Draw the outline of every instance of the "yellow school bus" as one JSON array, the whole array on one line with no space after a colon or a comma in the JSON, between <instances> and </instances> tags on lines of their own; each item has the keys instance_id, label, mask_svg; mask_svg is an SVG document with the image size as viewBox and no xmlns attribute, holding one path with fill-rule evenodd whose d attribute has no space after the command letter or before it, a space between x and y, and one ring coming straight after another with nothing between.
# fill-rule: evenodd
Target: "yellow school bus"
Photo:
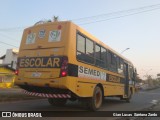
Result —
<instances>
[{"instance_id":1,"label":"yellow school bus","mask_svg":"<svg viewBox=\"0 0 160 120\"><path fill-rule=\"evenodd\" d=\"M135 90L135 78L136 72L134 67L132 63L96 38L90 34L80 27L69 21L63 21L61 22L49 22L41 24L37 24L24 30L19 52L17 70L16 72L17 76L15 83L16 84L23 89L26 94L48 98L49 103L52 105L61 105L65 104L67 100L81 100L85 102L89 106L90 110L94 111L100 108L102 104L104 97L118 97L122 100L129 102Z\"/></svg>"}]
</instances>

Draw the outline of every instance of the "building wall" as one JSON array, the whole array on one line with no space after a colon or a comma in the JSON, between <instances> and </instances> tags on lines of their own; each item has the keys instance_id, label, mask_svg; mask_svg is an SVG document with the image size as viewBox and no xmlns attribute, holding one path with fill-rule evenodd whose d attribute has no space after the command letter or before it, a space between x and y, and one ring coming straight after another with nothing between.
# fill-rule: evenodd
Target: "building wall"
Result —
<instances>
[{"instance_id":1,"label":"building wall","mask_svg":"<svg viewBox=\"0 0 160 120\"><path fill-rule=\"evenodd\" d=\"M17 56L18 50L16 49L7 49L5 58L4 59L2 63L3 64L12 64L8 66L11 67L14 69L16 69L17 59L18 54Z\"/></svg>"}]
</instances>

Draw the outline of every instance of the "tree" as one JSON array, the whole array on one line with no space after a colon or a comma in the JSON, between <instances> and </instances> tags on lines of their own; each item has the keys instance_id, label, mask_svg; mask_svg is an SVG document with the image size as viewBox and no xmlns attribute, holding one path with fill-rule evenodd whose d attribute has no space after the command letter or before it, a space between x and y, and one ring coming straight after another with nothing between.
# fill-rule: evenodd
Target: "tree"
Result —
<instances>
[{"instance_id":1,"label":"tree","mask_svg":"<svg viewBox=\"0 0 160 120\"><path fill-rule=\"evenodd\" d=\"M136 79L136 83L142 83L143 81L137 74Z\"/></svg>"},{"instance_id":2,"label":"tree","mask_svg":"<svg viewBox=\"0 0 160 120\"><path fill-rule=\"evenodd\" d=\"M144 78L145 76L149 87L153 87L154 85L153 84L153 80L152 75L145 75Z\"/></svg>"}]
</instances>

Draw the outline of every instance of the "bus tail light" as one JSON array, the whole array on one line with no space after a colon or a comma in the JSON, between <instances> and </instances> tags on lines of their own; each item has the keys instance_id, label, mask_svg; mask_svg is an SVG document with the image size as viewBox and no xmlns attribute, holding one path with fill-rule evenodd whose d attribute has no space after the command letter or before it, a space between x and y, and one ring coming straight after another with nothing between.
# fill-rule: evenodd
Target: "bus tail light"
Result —
<instances>
[{"instance_id":1,"label":"bus tail light","mask_svg":"<svg viewBox=\"0 0 160 120\"><path fill-rule=\"evenodd\" d=\"M62 57L62 61L60 73L60 77L64 77L68 75L68 57L64 57L66 56Z\"/></svg>"},{"instance_id":2,"label":"bus tail light","mask_svg":"<svg viewBox=\"0 0 160 120\"><path fill-rule=\"evenodd\" d=\"M18 75L19 74L19 70L15 70L15 75Z\"/></svg>"},{"instance_id":3,"label":"bus tail light","mask_svg":"<svg viewBox=\"0 0 160 120\"><path fill-rule=\"evenodd\" d=\"M17 64L16 69L14 73L16 74L14 75L18 75L19 73L19 60L17 60Z\"/></svg>"}]
</instances>

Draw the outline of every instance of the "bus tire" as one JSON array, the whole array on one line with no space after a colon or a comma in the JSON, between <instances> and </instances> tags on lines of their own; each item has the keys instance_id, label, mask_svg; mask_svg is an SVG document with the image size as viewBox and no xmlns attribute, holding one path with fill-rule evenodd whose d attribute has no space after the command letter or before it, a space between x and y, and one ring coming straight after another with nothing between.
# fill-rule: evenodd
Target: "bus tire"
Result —
<instances>
[{"instance_id":1,"label":"bus tire","mask_svg":"<svg viewBox=\"0 0 160 120\"><path fill-rule=\"evenodd\" d=\"M130 103L130 101L132 97L132 90L130 88L128 96L126 99L126 102L129 103Z\"/></svg>"},{"instance_id":2,"label":"bus tire","mask_svg":"<svg viewBox=\"0 0 160 120\"><path fill-rule=\"evenodd\" d=\"M50 98L48 98L48 102L53 106L62 106L66 104L67 100L68 99L58 98L54 98L56 99Z\"/></svg>"},{"instance_id":3,"label":"bus tire","mask_svg":"<svg viewBox=\"0 0 160 120\"><path fill-rule=\"evenodd\" d=\"M123 96L118 97L121 99L119 100L124 100Z\"/></svg>"},{"instance_id":4,"label":"bus tire","mask_svg":"<svg viewBox=\"0 0 160 120\"><path fill-rule=\"evenodd\" d=\"M99 109L101 107L103 99L103 95L102 90L99 86L96 86L93 93L93 97L90 98L89 103L89 107L91 111L95 111Z\"/></svg>"}]
</instances>

